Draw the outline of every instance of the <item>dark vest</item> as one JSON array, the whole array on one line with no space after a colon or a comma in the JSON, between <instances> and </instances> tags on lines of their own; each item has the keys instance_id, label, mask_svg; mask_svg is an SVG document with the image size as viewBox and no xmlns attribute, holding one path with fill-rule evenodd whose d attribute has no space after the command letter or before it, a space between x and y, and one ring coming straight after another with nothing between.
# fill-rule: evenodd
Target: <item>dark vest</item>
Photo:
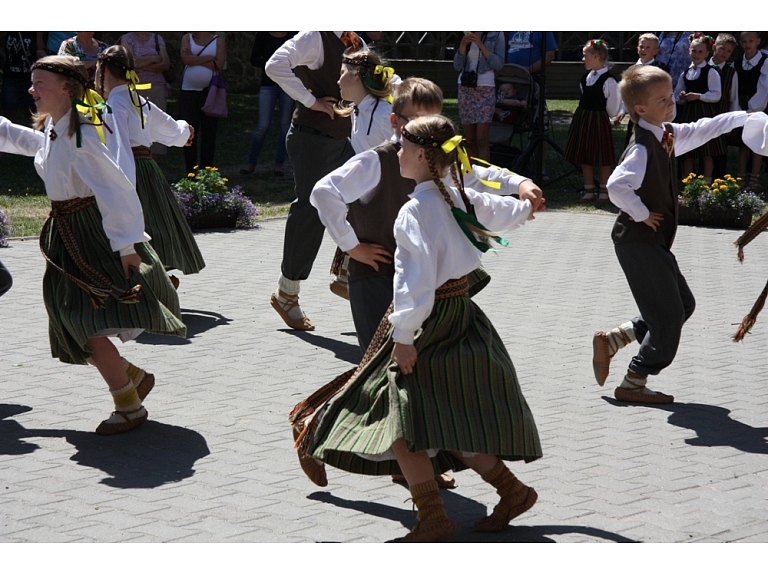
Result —
<instances>
[{"instance_id":1,"label":"dark vest","mask_svg":"<svg viewBox=\"0 0 768 575\"><path fill-rule=\"evenodd\" d=\"M342 56L346 48L339 38L332 32L319 32L322 38L323 52L323 63L319 69L313 71L306 66L298 66L292 70L310 92L318 99L327 96L332 96L338 100L342 99L337 83L340 73ZM305 126L336 139L348 138L351 133L351 118L336 116L332 119L325 113L312 110L297 102L292 121L296 126Z\"/></svg>"},{"instance_id":2,"label":"dark vest","mask_svg":"<svg viewBox=\"0 0 768 575\"><path fill-rule=\"evenodd\" d=\"M704 67L700 68L700 72L699 77L695 80L690 80L686 77L687 69L683 77L686 92L702 94L708 92L708 77L711 66L707 63Z\"/></svg>"},{"instance_id":3,"label":"dark vest","mask_svg":"<svg viewBox=\"0 0 768 575\"><path fill-rule=\"evenodd\" d=\"M668 65L664 63L659 61L658 59L654 59L654 61L649 65L656 67L657 67L666 72L670 75L670 69Z\"/></svg>"},{"instance_id":4,"label":"dark vest","mask_svg":"<svg viewBox=\"0 0 768 575\"><path fill-rule=\"evenodd\" d=\"M752 96L756 93L762 67L766 59L766 55L762 54L758 64L749 70L744 70L743 65L743 58L736 61L734 66L738 74L738 80L739 102L741 109L746 111L748 108L748 103Z\"/></svg>"},{"instance_id":5,"label":"dark vest","mask_svg":"<svg viewBox=\"0 0 768 575\"><path fill-rule=\"evenodd\" d=\"M401 177L397 154L401 144L393 142L386 142L373 150L378 154L381 168L381 177L371 200L363 206L359 200L349 204L347 217L360 242L365 243L375 243L383 246L393 255L396 248L393 227L400 209L409 199L408 195L414 191L415 181ZM394 277L394 264L379 264L379 272L375 271L373 267L350 258L349 265L349 281L361 280L376 276Z\"/></svg>"},{"instance_id":6,"label":"dark vest","mask_svg":"<svg viewBox=\"0 0 768 575\"><path fill-rule=\"evenodd\" d=\"M592 86L587 86L586 81L589 73L584 75L581 79L582 95L579 102L579 106L583 109L594 111L606 111L607 100L603 92L603 86L608 79L613 77L609 71L600 76Z\"/></svg>"},{"instance_id":7,"label":"dark vest","mask_svg":"<svg viewBox=\"0 0 768 575\"><path fill-rule=\"evenodd\" d=\"M716 105L716 115L730 111L730 96L733 82L736 72L734 67L723 63L723 64L719 71L721 83L721 100Z\"/></svg>"},{"instance_id":8,"label":"dark vest","mask_svg":"<svg viewBox=\"0 0 768 575\"><path fill-rule=\"evenodd\" d=\"M670 157L651 132L636 124L630 144L622 156L620 163L633 143L642 144L647 152L647 163L644 177L641 186L635 191L649 211L663 214L663 219L656 231L642 222L632 221L627 213L621 211L616 219L612 232L612 238L615 243L640 242L660 244L670 250L676 233L678 214L678 200L676 159L674 154ZM665 129L672 131L671 125L665 125Z\"/></svg>"}]
</instances>

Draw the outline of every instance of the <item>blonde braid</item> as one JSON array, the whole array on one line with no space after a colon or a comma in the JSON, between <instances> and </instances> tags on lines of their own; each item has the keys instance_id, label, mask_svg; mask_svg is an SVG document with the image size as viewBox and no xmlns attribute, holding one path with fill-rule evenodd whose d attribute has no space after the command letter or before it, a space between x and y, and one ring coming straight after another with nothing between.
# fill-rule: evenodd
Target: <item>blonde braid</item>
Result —
<instances>
[{"instance_id":1,"label":"blonde braid","mask_svg":"<svg viewBox=\"0 0 768 575\"><path fill-rule=\"evenodd\" d=\"M432 148L425 148L425 152L429 170L433 180L437 186L446 201L450 207L454 207L455 205L443 182L437 166L434 149Z\"/></svg>"}]
</instances>

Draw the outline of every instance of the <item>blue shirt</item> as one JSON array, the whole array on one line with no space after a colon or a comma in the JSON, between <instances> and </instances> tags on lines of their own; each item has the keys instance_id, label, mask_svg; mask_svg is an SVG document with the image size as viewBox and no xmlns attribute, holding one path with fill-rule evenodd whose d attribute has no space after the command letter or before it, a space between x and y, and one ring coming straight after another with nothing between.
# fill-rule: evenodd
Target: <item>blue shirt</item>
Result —
<instances>
[{"instance_id":1,"label":"blue shirt","mask_svg":"<svg viewBox=\"0 0 768 575\"><path fill-rule=\"evenodd\" d=\"M540 48L542 32L520 31L515 32L505 32L507 42L506 53L506 63L516 64L527 68L541 59L541 52ZM549 52L558 48L553 32L546 32L546 51Z\"/></svg>"}]
</instances>

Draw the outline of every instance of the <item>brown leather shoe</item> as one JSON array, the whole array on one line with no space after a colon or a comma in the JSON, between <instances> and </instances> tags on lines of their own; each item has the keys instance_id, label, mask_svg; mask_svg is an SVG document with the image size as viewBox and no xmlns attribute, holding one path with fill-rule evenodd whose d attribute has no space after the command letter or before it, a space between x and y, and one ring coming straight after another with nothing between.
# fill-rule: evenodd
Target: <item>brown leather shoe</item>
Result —
<instances>
[{"instance_id":1,"label":"brown leather shoe","mask_svg":"<svg viewBox=\"0 0 768 575\"><path fill-rule=\"evenodd\" d=\"M96 429L96 433L102 435L110 435L122 433L129 431L141 425L147 421L148 415L146 410L143 406L136 410L127 412L117 411L112 412L110 418L118 414L122 419L122 421L116 422L110 422L107 420L102 421ZM141 411L145 413L132 419L127 416Z\"/></svg>"},{"instance_id":2,"label":"brown leather shoe","mask_svg":"<svg viewBox=\"0 0 768 575\"><path fill-rule=\"evenodd\" d=\"M292 295L279 291L280 295L287 300L287 308L283 307L278 300L276 295L272 293L270 302L272 306L277 312L286 324L292 329L304 331L313 331L315 327L304 313L302 318L293 319L287 314L290 310L298 306L298 295Z\"/></svg>"},{"instance_id":3,"label":"brown leather shoe","mask_svg":"<svg viewBox=\"0 0 768 575\"><path fill-rule=\"evenodd\" d=\"M655 394L647 394L642 392L642 390L636 391L621 387L617 387L614 392L616 400L624 402L644 404L668 404L674 402L674 397L657 391Z\"/></svg>"},{"instance_id":4,"label":"brown leather shoe","mask_svg":"<svg viewBox=\"0 0 768 575\"><path fill-rule=\"evenodd\" d=\"M532 488L526 486L527 491L525 499L522 502L515 505L511 505L503 497L496 506L492 514L475 522L474 526L477 531L486 532L498 532L504 530L511 521L534 506L538 498L537 492Z\"/></svg>"},{"instance_id":5,"label":"brown leather shoe","mask_svg":"<svg viewBox=\"0 0 768 575\"><path fill-rule=\"evenodd\" d=\"M437 517L430 519L420 520L414 529L405 536L388 541L390 543L428 543L445 541L455 534L457 526L455 522L446 517Z\"/></svg>"}]
</instances>

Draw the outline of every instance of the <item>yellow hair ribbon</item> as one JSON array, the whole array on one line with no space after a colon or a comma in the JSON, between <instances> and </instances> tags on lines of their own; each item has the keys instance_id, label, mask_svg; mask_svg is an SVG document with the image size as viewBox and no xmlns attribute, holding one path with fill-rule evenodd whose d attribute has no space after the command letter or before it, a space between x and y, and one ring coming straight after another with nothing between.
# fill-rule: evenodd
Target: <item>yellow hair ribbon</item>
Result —
<instances>
[{"instance_id":1,"label":"yellow hair ribbon","mask_svg":"<svg viewBox=\"0 0 768 575\"><path fill-rule=\"evenodd\" d=\"M394 68L388 67L381 65L377 65L374 69L374 74L382 74L382 84L386 84L389 79L394 73Z\"/></svg>"},{"instance_id":2,"label":"yellow hair ribbon","mask_svg":"<svg viewBox=\"0 0 768 575\"><path fill-rule=\"evenodd\" d=\"M129 82L129 88L133 90L147 90L151 89L151 83L141 84L139 77L135 70L126 70L126 78Z\"/></svg>"},{"instance_id":3,"label":"yellow hair ribbon","mask_svg":"<svg viewBox=\"0 0 768 575\"><path fill-rule=\"evenodd\" d=\"M500 189L501 183L479 179L472 169L469 157L465 147L462 144L463 139L461 135L456 135L443 143L441 147L445 153L449 153L456 148L458 159L458 163L461 169L464 174L471 174L477 178L482 183L489 188Z\"/></svg>"},{"instance_id":4,"label":"yellow hair ribbon","mask_svg":"<svg viewBox=\"0 0 768 575\"><path fill-rule=\"evenodd\" d=\"M102 143L105 144L105 138L103 128L104 123L100 116L101 110L105 109L111 113L111 109L100 95L92 89L86 89L83 96L83 100L74 100L73 106L77 112L85 115L90 114L92 122L88 122L95 127ZM78 128L77 141L78 148L81 144L81 135Z\"/></svg>"}]
</instances>

